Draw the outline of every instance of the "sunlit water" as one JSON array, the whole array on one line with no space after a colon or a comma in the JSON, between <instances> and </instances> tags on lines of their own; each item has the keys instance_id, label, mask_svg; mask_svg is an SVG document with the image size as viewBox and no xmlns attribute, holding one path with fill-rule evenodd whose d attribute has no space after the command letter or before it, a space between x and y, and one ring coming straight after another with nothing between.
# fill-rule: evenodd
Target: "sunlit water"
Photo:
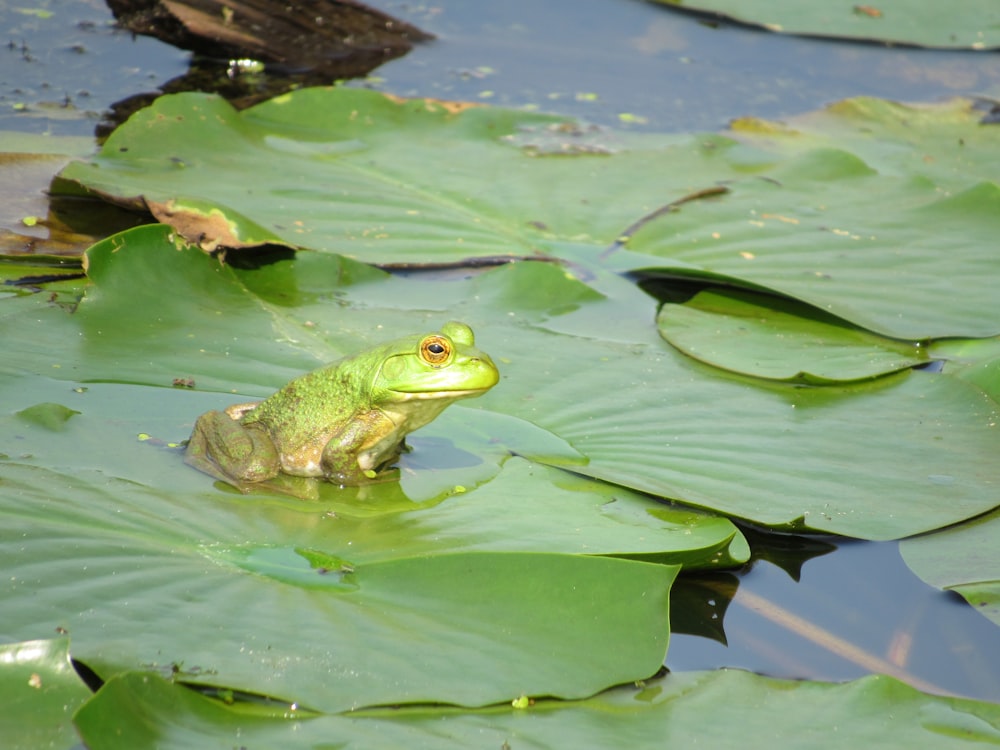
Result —
<instances>
[{"instance_id":1,"label":"sunlit water","mask_svg":"<svg viewBox=\"0 0 1000 750\"><path fill-rule=\"evenodd\" d=\"M605 125L675 131L715 130L742 116L780 118L850 96L870 95L901 100L936 100L959 94L1000 95L1000 72L995 55L907 50L789 38L740 28L714 27L639 0L465 2L440 0L430 5L395 3L379 6L437 35L439 39L376 71L376 79L360 83L402 95L459 99L564 113ZM674 633L667 666L676 670L737 666L777 676L841 680L856 677L885 664L928 688L1000 701L1000 657L996 627L957 598L924 585L902 562L895 544L848 543L804 563L799 583L770 562L760 561L740 577L736 598L723 615L724 594L699 589L706 633L722 621L726 642L680 632ZM152 39L137 38L113 28L109 11L98 0L76 3L43 0L22 6L0 5L0 129L88 136L111 103L151 90L186 71L189 55ZM734 578L718 575L709 581L732 590Z\"/></svg>"}]
</instances>

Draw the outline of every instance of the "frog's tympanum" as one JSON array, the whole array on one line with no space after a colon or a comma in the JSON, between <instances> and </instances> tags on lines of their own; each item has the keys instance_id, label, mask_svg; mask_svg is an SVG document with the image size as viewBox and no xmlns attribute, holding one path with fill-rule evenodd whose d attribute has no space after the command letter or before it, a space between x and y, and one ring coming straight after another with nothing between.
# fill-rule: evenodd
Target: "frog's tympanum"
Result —
<instances>
[{"instance_id":1,"label":"frog's tympanum","mask_svg":"<svg viewBox=\"0 0 1000 750\"><path fill-rule=\"evenodd\" d=\"M483 394L498 382L499 372L489 356L475 347L473 331L465 324L450 321L437 333L408 336L371 349L299 377L262 402L234 405L223 411L210 411L197 420L185 454L186 463L242 489L274 478L280 473L304 477L320 477L342 486L363 484L383 478L404 448L404 436L434 420L453 401Z\"/></svg>"}]
</instances>

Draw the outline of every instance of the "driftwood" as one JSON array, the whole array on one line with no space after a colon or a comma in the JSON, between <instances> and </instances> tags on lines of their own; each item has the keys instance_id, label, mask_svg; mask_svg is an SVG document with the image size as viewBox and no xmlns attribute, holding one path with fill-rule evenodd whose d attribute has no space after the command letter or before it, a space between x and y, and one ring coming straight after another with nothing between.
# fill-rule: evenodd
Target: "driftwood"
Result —
<instances>
[{"instance_id":1,"label":"driftwood","mask_svg":"<svg viewBox=\"0 0 1000 750\"><path fill-rule=\"evenodd\" d=\"M136 33L153 36L173 45L216 60L252 59L276 66L288 73L309 71L345 78L363 75L382 62L406 54L413 42L431 39L432 35L353 0L106 0L121 26Z\"/></svg>"}]
</instances>

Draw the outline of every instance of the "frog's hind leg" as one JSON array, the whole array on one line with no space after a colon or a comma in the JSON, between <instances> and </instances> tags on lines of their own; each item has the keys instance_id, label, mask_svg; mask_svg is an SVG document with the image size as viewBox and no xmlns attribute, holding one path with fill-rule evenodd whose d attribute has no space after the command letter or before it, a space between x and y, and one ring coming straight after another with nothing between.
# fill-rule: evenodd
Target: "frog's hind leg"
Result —
<instances>
[{"instance_id":1,"label":"frog's hind leg","mask_svg":"<svg viewBox=\"0 0 1000 750\"><path fill-rule=\"evenodd\" d=\"M201 416L197 421L185 454L186 463L206 473L241 489L244 483L254 483L272 479L279 473L280 463L277 450L267 433L257 428L244 426L222 411L212 411Z\"/></svg>"}]
</instances>

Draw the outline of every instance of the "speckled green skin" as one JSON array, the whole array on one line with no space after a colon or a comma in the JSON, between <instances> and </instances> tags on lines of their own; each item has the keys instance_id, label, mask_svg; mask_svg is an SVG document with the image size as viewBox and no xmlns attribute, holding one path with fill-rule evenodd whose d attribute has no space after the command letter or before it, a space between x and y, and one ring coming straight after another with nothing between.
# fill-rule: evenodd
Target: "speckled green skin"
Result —
<instances>
[{"instance_id":1,"label":"speckled green skin","mask_svg":"<svg viewBox=\"0 0 1000 750\"><path fill-rule=\"evenodd\" d=\"M280 473L323 478L343 486L372 482L399 457L406 435L433 420L454 400L481 395L497 383L500 375L489 356L475 348L472 330L462 323L449 322L436 334L407 336L301 376L262 402L236 405L202 415L196 423L184 458L189 464L239 488L272 479ZM449 352L446 361L429 362L421 352L428 343Z\"/></svg>"}]
</instances>

